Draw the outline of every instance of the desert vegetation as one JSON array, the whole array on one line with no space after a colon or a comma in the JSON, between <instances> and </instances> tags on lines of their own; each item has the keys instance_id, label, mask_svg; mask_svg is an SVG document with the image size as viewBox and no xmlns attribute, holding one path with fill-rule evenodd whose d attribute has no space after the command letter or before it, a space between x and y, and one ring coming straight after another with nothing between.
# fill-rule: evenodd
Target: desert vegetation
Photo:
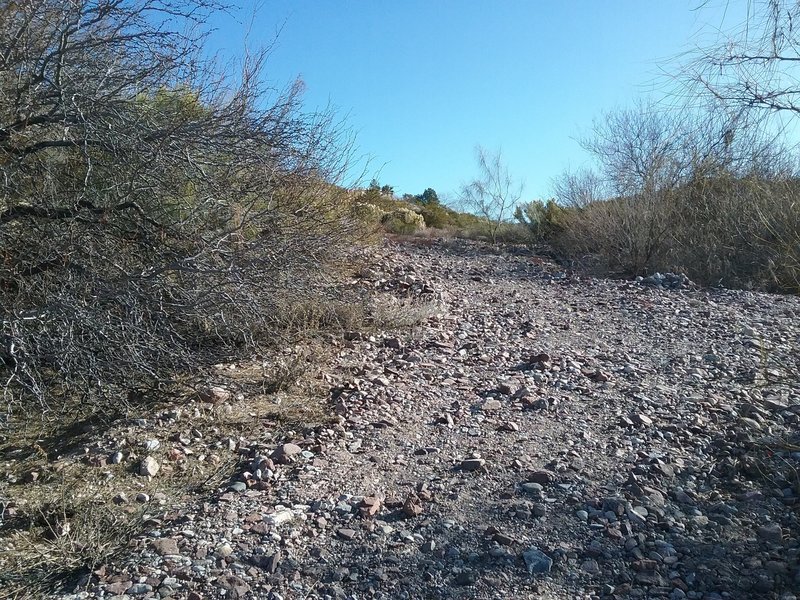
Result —
<instances>
[{"instance_id":1,"label":"desert vegetation","mask_svg":"<svg viewBox=\"0 0 800 600\"><path fill-rule=\"evenodd\" d=\"M0 305L2 309L2 360L6 406L34 405L44 413L78 394L88 407L119 406L118 400L167 391L178 373L192 372L209 359L251 351L280 326L281 302L316 295L330 286L324 281L359 227L336 185L347 163L349 138L331 113L304 113L301 80L279 90L268 88L263 72L265 53L250 53L235 75L222 76L203 56L202 24L216 3L201 1L72 2L41 0L3 5L0 23L3 48L0 58L0 164L2 192L0 203Z\"/></svg>"},{"instance_id":2,"label":"desert vegetation","mask_svg":"<svg viewBox=\"0 0 800 600\"><path fill-rule=\"evenodd\" d=\"M0 598L43 595L53 586L109 585L104 568L153 518L194 493L265 491L296 466L333 446L360 451L346 418L366 389L388 407L417 402L411 393L399 405L392 395L404 370L435 369L420 379L421 389L483 390L497 360L517 379L478 393L494 402L470 413L498 410L501 398L520 402L519 412L550 408L553 397L532 399L545 371L569 372L575 386L609 382L612 374L574 367L590 357L565 354L556 371L548 353L525 349L533 331L550 331L552 345L568 335L570 320L538 314L535 322L522 318L541 290L571 284L574 273L629 278L671 271L704 285L800 294L800 156L770 116L800 112L787 70L796 59L798 6L774 0L752 26L762 34L701 53L677 77L685 93L672 104L645 102L601 115L581 142L594 166L555 177L553 198L523 201L523 188L499 153L476 147L476 175L451 199L430 188L400 197L389 184L348 182L354 158L354 137L334 110L307 110L301 79L284 85L267 79L269 49L251 50L224 68L208 54L206 22L225 5L214 0L29 0L0 3L0 378ZM797 378L796 350L781 346L793 334L789 304L784 312L766 313L787 321L772 357L755 330L746 334L745 346L763 353L759 369L789 389ZM477 239L481 243L425 244L399 258L381 244L385 236ZM454 401L414 424L420 433L432 423L453 429L452 410L467 418L466 403ZM615 306L618 282L607 282L597 307L576 299L577 313L607 317L599 306ZM631 285L621 309L635 324L646 304ZM633 378L639 372L629 356L614 358L613 378ZM484 306L502 307L510 297L519 307L516 315L484 318ZM429 490L423 485L399 507L415 516ZM376 414L368 422L371 434L394 425L396 415ZM488 333L511 336L499 359L482 349L494 344ZM560 293L544 292L551 314L559 313ZM491 288L495 277L504 284L523 280L526 296L512 287ZM279 439L304 444L283 443L266 458L259 452ZM448 361L466 361L456 383ZM411 329L428 322L430 344ZM362 506L372 516L386 508L380 501ZM457 274L456 297L447 308L448 288ZM505 244L528 246L516 254L501 254ZM719 361L710 353L696 359L705 368ZM341 359L339 372L335 378L324 367ZM700 301L684 309L704 318ZM495 432L516 433L520 426L507 423ZM465 464L483 466L484 458L470 455Z\"/></svg>"},{"instance_id":3,"label":"desert vegetation","mask_svg":"<svg viewBox=\"0 0 800 600\"><path fill-rule=\"evenodd\" d=\"M594 132L583 142L598 162L596 171L564 174L557 182L557 199L563 210L541 216L537 222L550 228L550 240L562 255L599 272L630 276L678 269L703 284L797 292L798 240L800 225L796 191L798 182L793 153L761 127L762 123L749 121L746 112L731 115L718 106L697 113L681 112L679 117L662 112L653 106L640 106L634 109L607 114L597 123Z\"/></svg>"},{"instance_id":4,"label":"desert vegetation","mask_svg":"<svg viewBox=\"0 0 800 600\"><path fill-rule=\"evenodd\" d=\"M747 27L722 36L718 45L702 48L674 68L677 94L662 102L641 102L633 108L605 113L581 142L594 161L594 169L562 174L555 182L555 203L547 214L542 203L527 204L516 215L539 238L544 233L562 257L600 272L630 276L679 269L703 284L798 293L800 289L800 205L798 201L798 148L786 134L798 113L796 80L792 68L797 59L798 37L792 25L799 15L797 3L771 0L748 5Z\"/></svg>"}]
</instances>

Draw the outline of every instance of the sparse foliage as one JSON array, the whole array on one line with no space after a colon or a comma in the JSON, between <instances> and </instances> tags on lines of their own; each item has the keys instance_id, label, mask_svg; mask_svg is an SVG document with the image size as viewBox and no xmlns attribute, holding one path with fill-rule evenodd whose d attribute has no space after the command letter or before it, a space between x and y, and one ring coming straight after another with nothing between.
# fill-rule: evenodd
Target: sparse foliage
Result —
<instances>
[{"instance_id":1,"label":"sparse foliage","mask_svg":"<svg viewBox=\"0 0 800 600\"><path fill-rule=\"evenodd\" d=\"M552 239L559 235L564 229L568 215L567 210L551 199L545 202L536 200L522 204L515 209L514 218L528 229L532 238L536 242Z\"/></svg>"},{"instance_id":2,"label":"sparse foliage","mask_svg":"<svg viewBox=\"0 0 800 600\"><path fill-rule=\"evenodd\" d=\"M796 26L800 21L800 4L794 0L758 0L747 3L746 21L723 32L721 41L716 45L699 50L682 73L683 79L688 82L691 93L709 94L728 105L742 109L760 109L800 114L800 81L797 74L797 65L800 60L800 32Z\"/></svg>"},{"instance_id":3,"label":"sparse foliage","mask_svg":"<svg viewBox=\"0 0 800 600\"><path fill-rule=\"evenodd\" d=\"M742 112L728 112L716 103L707 110L697 112L665 113L650 105L606 115L583 145L596 157L598 171L564 175L556 185L559 202L574 209L563 234L556 241L563 251L573 258L588 259L602 270L631 275L681 268L698 281L738 286L789 289L796 287L797 241L800 228L796 206L796 178L791 165L791 153Z\"/></svg>"},{"instance_id":4,"label":"sparse foliage","mask_svg":"<svg viewBox=\"0 0 800 600\"><path fill-rule=\"evenodd\" d=\"M500 151L493 153L489 152L479 145L475 150L479 173L475 179L461 188L461 200L462 204L487 220L492 243L496 243L499 229L506 219L511 216L512 211L521 198L523 186L512 177Z\"/></svg>"}]
</instances>

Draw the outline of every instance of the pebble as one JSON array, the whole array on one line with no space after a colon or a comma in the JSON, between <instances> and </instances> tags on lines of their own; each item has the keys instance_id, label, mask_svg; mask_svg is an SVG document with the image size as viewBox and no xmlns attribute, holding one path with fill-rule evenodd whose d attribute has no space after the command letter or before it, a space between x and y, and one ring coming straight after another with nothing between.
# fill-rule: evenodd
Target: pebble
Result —
<instances>
[{"instance_id":1,"label":"pebble","mask_svg":"<svg viewBox=\"0 0 800 600\"><path fill-rule=\"evenodd\" d=\"M784 466L800 460L790 449L769 455L756 442L766 434L785 439L800 419L800 389L770 380L779 376L777 363L764 370L749 340L763 337L771 359L785 360L796 338L800 301L792 297L715 289L672 288L669 276L646 288L630 282L590 278L533 262L522 247L520 256L497 250L475 253L471 242L421 239L418 245L400 243L373 251L390 257L371 279L359 275L357 285L372 287L399 312L423 309L426 315L414 330L380 330L327 337L333 363L317 381L334 401L335 415L323 424L287 421L274 428L257 403L218 406L211 423L195 400L182 408L181 425L161 426L173 417L158 411L135 428L126 420L123 430L84 453L118 464L128 460L136 473L146 453L164 462L158 475L214 473L231 459L242 465L227 487L177 507L171 494L143 501L149 486L132 484L97 459L86 462L143 506L120 505L115 514L146 510L145 525L133 551L114 556L85 597L110 596L204 598L317 598L324 600L447 597L659 598L705 600L759 597L792 600L800 581L800 567L791 512L799 500ZM745 323L762 334L743 337L736 332ZM133 596L129 586L151 586L152 591ZM39 487L53 476L37 466ZM424 285L450 296L420 295ZM17 507L0 505L8 517Z\"/></svg>"},{"instance_id":2,"label":"pebble","mask_svg":"<svg viewBox=\"0 0 800 600\"><path fill-rule=\"evenodd\" d=\"M544 489L542 485L538 483L532 482L526 482L521 484L521 488L524 492L535 495L541 495Z\"/></svg>"},{"instance_id":3,"label":"pebble","mask_svg":"<svg viewBox=\"0 0 800 600\"><path fill-rule=\"evenodd\" d=\"M292 511L287 509L283 509L267 515L264 518L264 522L270 525L277 527L290 522L295 519L295 513Z\"/></svg>"},{"instance_id":4,"label":"pebble","mask_svg":"<svg viewBox=\"0 0 800 600\"><path fill-rule=\"evenodd\" d=\"M298 445L293 443L285 443L280 446L276 449L274 453L276 457L282 458L287 457L292 457L302 452L302 448Z\"/></svg>"},{"instance_id":5,"label":"pebble","mask_svg":"<svg viewBox=\"0 0 800 600\"><path fill-rule=\"evenodd\" d=\"M465 471L475 471L485 467L486 461L482 458L470 458L461 461L460 468Z\"/></svg>"},{"instance_id":6,"label":"pebble","mask_svg":"<svg viewBox=\"0 0 800 600\"><path fill-rule=\"evenodd\" d=\"M522 553L529 575L549 573L553 564L553 560L548 556L535 547L531 547L526 551Z\"/></svg>"},{"instance_id":7,"label":"pebble","mask_svg":"<svg viewBox=\"0 0 800 600\"><path fill-rule=\"evenodd\" d=\"M163 538L152 541L152 545L156 552L161 555L179 555L179 550L177 540L170 538Z\"/></svg>"},{"instance_id":8,"label":"pebble","mask_svg":"<svg viewBox=\"0 0 800 600\"><path fill-rule=\"evenodd\" d=\"M502 407L502 403L495 399L489 399L484 402L481 407L481 410L485 412L492 412L500 410Z\"/></svg>"},{"instance_id":9,"label":"pebble","mask_svg":"<svg viewBox=\"0 0 800 600\"><path fill-rule=\"evenodd\" d=\"M150 456L146 456L141 462L138 471L141 476L153 477L160 471L160 466L156 459Z\"/></svg>"},{"instance_id":10,"label":"pebble","mask_svg":"<svg viewBox=\"0 0 800 600\"><path fill-rule=\"evenodd\" d=\"M783 534L781 526L776 523L772 523L760 526L757 530L758 537L770 544L782 544L783 540Z\"/></svg>"},{"instance_id":11,"label":"pebble","mask_svg":"<svg viewBox=\"0 0 800 600\"><path fill-rule=\"evenodd\" d=\"M600 574L601 570L597 560L591 559L587 559L581 563L581 570L589 574L593 575Z\"/></svg>"}]
</instances>

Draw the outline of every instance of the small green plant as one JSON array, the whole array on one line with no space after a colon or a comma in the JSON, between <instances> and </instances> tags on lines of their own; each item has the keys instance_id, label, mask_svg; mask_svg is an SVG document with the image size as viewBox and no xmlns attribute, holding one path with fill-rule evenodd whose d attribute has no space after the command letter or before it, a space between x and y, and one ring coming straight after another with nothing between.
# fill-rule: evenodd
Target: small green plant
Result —
<instances>
[{"instance_id":1,"label":"small green plant","mask_svg":"<svg viewBox=\"0 0 800 600\"><path fill-rule=\"evenodd\" d=\"M531 201L518 206L515 211L514 218L528 229L534 241L543 241L548 240L562 232L565 228L568 210L557 204L555 200L551 199L545 202L538 200Z\"/></svg>"},{"instance_id":2,"label":"small green plant","mask_svg":"<svg viewBox=\"0 0 800 600\"><path fill-rule=\"evenodd\" d=\"M360 202L353 205L353 213L355 217L367 225L376 225L380 223L387 212L375 204Z\"/></svg>"},{"instance_id":3,"label":"small green plant","mask_svg":"<svg viewBox=\"0 0 800 600\"><path fill-rule=\"evenodd\" d=\"M426 225L422 215L408 208L400 207L385 215L382 220L383 225L389 233L408 235L416 233L424 229Z\"/></svg>"}]
</instances>

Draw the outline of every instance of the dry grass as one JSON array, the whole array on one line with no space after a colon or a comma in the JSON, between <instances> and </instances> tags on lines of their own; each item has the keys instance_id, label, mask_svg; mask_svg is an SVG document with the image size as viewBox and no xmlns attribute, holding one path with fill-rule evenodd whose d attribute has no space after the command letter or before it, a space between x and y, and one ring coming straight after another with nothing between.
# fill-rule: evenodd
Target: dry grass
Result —
<instances>
[{"instance_id":1,"label":"dry grass","mask_svg":"<svg viewBox=\"0 0 800 600\"><path fill-rule=\"evenodd\" d=\"M168 404L140 408L142 413L110 423L44 421L36 418L16 419L0 438L0 598L40 597L53 588L71 590L86 584L94 571L125 550L130 540L140 533L146 518L195 501L203 494L224 485L237 470L238 448L241 439L267 444L291 431L328 422L332 418L327 406L328 390L321 376L329 356L317 345L309 344L254 363L218 366L209 373L210 379L238 393L229 401L215 406L199 401L187 383L184 395ZM140 444L149 438L161 441L161 448L149 453L163 466L152 480L135 473L140 459L147 453ZM106 457L118 446L128 456L121 464L92 465L88 457ZM190 431L192 442L184 456L176 460L172 450L184 446L170 442ZM147 418L147 427L131 427L131 417ZM149 500L137 502L137 494L146 494ZM123 503L119 498L120 492L128 498Z\"/></svg>"},{"instance_id":2,"label":"dry grass","mask_svg":"<svg viewBox=\"0 0 800 600\"><path fill-rule=\"evenodd\" d=\"M167 398L138 397L119 403L120 413L99 415L77 397L67 400L48 416L18 412L0 430L0 599L43 596L48 590L73 590L88 582L93 572L125 550L151 517L201 500L210 491L222 487L238 471L239 446L254 444L267 447L281 439L336 419L329 405L330 379L326 374L334 358L338 341L346 331L374 332L412 328L438 312L435 303L368 292L353 284L345 293L281 302L273 315L278 326L272 349L248 360L209 367L204 373L178 377ZM159 440L160 447L149 452L161 464L161 471L151 480L136 473L139 462L148 452L143 445L146 440ZM230 400L214 405L200 401L197 391L207 385L219 385L233 392ZM120 465L108 462L109 456L119 450L125 455ZM146 419L146 425L137 424L136 419Z\"/></svg>"},{"instance_id":3,"label":"dry grass","mask_svg":"<svg viewBox=\"0 0 800 600\"><path fill-rule=\"evenodd\" d=\"M0 598L15 598L38 597L57 586L75 587L92 572L117 554L140 528L145 508L143 505L120 508L113 503L111 491L106 485L88 483L84 475L71 474L24 491L4 489L0 493L14 502L14 516L6 515L0 528Z\"/></svg>"},{"instance_id":4,"label":"dry grass","mask_svg":"<svg viewBox=\"0 0 800 600\"><path fill-rule=\"evenodd\" d=\"M402 299L389 295L385 295L375 300L370 307L370 315L369 324L373 330L386 330L407 329L415 327L440 312L440 308L435 302L415 299Z\"/></svg>"}]
</instances>

